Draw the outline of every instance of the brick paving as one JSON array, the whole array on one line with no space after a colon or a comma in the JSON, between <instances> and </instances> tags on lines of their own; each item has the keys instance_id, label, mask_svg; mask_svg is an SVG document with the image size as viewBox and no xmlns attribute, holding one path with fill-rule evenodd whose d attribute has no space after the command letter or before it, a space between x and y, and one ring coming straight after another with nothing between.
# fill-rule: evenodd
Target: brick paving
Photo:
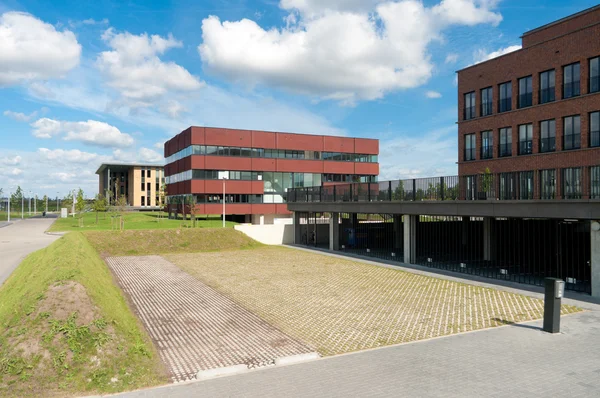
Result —
<instances>
[{"instance_id":1,"label":"brick paving","mask_svg":"<svg viewBox=\"0 0 600 398\"><path fill-rule=\"evenodd\" d=\"M540 321L485 330L327 358L307 363L283 367L275 367L239 375L121 394L122 398L187 397L284 397L288 398L319 397L501 397L597 397L600 390L600 309L562 317L562 334L553 335L542 332Z\"/></svg>"},{"instance_id":2,"label":"brick paving","mask_svg":"<svg viewBox=\"0 0 600 398\"><path fill-rule=\"evenodd\" d=\"M180 269L160 256L120 257L107 258L107 263L116 276L119 284L129 298L146 329L155 343L162 360L169 370L173 381L184 381L193 379L197 371L241 364L246 364L249 368L272 365L275 358L310 352L314 349L287 335Z\"/></svg>"},{"instance_id":3,"label":"brick paving","mask_svg":"<svg viewBox=\"0 0 600 398\"><path fill-rule=\"evenodd\" d=\"M543 301L525 295L406 272L398 269L390 269L341 258L287 248L268 247L249 251L229 251L165 256L170 260L214 289L228 296L265 320L290 335L313 346L323 355L332 355L441 336L541 318L543 310ZM578 311L574 306L563 306L563 314Z\"/></svg>"}]
</instances>

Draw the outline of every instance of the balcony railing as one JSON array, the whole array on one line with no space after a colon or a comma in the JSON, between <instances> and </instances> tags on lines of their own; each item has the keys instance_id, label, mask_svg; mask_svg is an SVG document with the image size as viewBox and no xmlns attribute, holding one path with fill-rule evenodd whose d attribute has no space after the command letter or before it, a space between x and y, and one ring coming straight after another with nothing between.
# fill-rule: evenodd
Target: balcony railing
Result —
<instances>
[{"instance_id":1,"label":"balcony railing","mask_svg":"<svg viewBox=\"0 0 600 398\"><path fill-rule=\"evenodd\" d=\"M539 101L541 104L555 101L555 87L551 87L549 88L541 89L539 93Z\"/></svg>"},{"instance_id":2,"label":"balcony railing","mask_svg":"<svg viewBox=\"0 0 600 398\"><path fill-rule=\"evenodd\" d=\"M555 137L552 137L548 138L544 138L540 139L540 144L541 144L540 148L540 152L544 153L545 152L551 152L555 151Z\"/></svg>"},{"instance_id":3,"label":"balcony railing","mask_svg":"<svg viewBox=\"0 0 600 398\"><path fill-rule=\"evenodd\" d=\"M600 146L600 131L591 131L590 134L590 147L596 147Z\"/></svg>"},{"instance_id":4,"label":"balcony railing","mask_svg":"<svg viewBox=\"0 0 600 398\"><path fill-rule=\"evenodd\" d=\"M465 176L451 176L385 181L369 183L349 183L303 188L294 188L287 191L287 203L340 202L396 202L493 200L528 200L551 199L596 199L595 193L600 185L600 166L595 166L590 169L589 177L576 186L568 184L561 197L558 192L540 189L540 177L538 171L525 171L495 174L487 173ZM553 187L556 182L552 181Z\"/></svg>"},{"instance_id":5,"label":"balcony railing","mask_svg":"<svg viewBox=\"0 0 600 398\"><path fill-rule=\"evenodd\" d=\"M569 98L580 95L580 81L575 81L568 83L564 83L563 88L563 98Z\"/></svg>"},{"instance_id":6,"label":"balcony railing","mask_svg":"<svg viewBox=\"0 0 600 398\"><path fill-rule=\"evenodd\" d=\"M512 98L510 97L502 99L499 100L499 112L506 112L511 110L512 106Z\"/></svg>"},{"instance_id":7,"label":"balcony railing","mask_svg":"<svg viewBox=\"0 0 600 398\"><path fill-rule=\"evenodd\" d=\"M592 93L600 91L600 76L594 76L590 77L590 93Z\"/></svg>"}]
</instances>

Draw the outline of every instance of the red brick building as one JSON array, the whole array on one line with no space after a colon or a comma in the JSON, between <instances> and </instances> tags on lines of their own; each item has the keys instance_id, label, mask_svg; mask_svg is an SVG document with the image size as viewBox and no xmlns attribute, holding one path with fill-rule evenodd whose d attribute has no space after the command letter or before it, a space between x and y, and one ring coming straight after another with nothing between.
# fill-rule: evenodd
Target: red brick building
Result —
<instances>
[{"instance_id":1,"label":"red brick building","mask_svg":"<svg viewBox=\"0 0 600 398\"><path fill-rule=\"evenodd\" d=\"M600 198L600 5L524 33L522 37L522 49L458 71L459 119L459 174L467 179L488 170L494 175L494 194L501 199L521 198L540 199L569 198L577 199ZM473 178L472 183L477 184L480 179ZM475 191L482 189L466 187Z\"/></svg>"},{"instance_id":2,"label":"red brick building","mask_svg":"<svg viewBox=\"0 0 600 398\"><path fill-rule=\"evenodd\" d=\"M287 189L294 187L305 187L327 185L345 182L375 182L379 171L377 159L379 148L378 140L370 139L243 130L203 127L190 127L164 144L165 165L164 170L167 187L167 200L171 207L181 208L180 203L193 203L198 214L222 214L223 185L225 185L226 214L239 221L258 223L272 223L276 218L289 217L286 202Z\"/></svg>"}]
</instances>

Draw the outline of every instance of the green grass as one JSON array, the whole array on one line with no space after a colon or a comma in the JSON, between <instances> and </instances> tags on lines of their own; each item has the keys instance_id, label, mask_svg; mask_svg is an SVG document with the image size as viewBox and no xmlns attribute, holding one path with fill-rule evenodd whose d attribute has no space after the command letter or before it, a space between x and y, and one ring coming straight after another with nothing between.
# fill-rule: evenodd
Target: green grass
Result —
<instances>
[{"instance_id":1,"label":"green grass","mask_svg":"<svg viewBox=\"0 0 600 398\"><path fill-rule=\"evenodd\" d=\"M21 219L21 211L19 207L18 211L13 211L15 210L11 209L11 220ZM0 211L0 221L7 221L8 217L8 212L4 211ZM34 216L34 214L29 215L27 211L26 210L23 214L23 218L28 218ZM41 215L43 213L39 212L38 211L37 215Z\"/></svg>"},{"instance_id":2,"label":"green grass","mask_svg":"<svg viewBox=\"0 0 600 398\"><path fill-rule=\"evenodd\" d=\"M110 271L82 233L69 233L46 248L33 253L26 258L0 289L0 396L40 396L109 393L155 385L167 381L163 368L151 342L140 323L130 310L119 288L114 284Z\"/></svg>"},{"instance_id":3,"label":"green grass","mask_svg":"<svg viewBox=\"0 0 600 398\"><path fill-rule=\"evenodd\" d=\"M126 256L149 255L169 253L188 253L212 251L243 249L251 249L264 246L243 233L230 228L186 228L174 230L136 230L114 231L94 231L84 232L85 236L95 249L103 256Z\"/></svg>"},{"instance_id":4,"label":"green grass","mask_svg":"<svg viewBox=\"0 0 600 398\"><path fill-rule=\"evenodd\" d=\"M191 222L189 219L185 221L181 219L177 220L171 220L166 218L166 213L162 213L164 218L158 219L159 212L129 212L124 216L125 226L125 230L169 229L181 228L183 226L191 226ZM111 230L111 220L110 213L100 213L98 216L98 222L96 225L96 214L92 212L84 214L83 228L79 226L77 217L59 218L51 225L50 232L67 231L92 231ZM197 215L197 228L213 228L222 227L222 219L218 216ZM232 228L236 223L226 221L226 226Z\"/></svg>"}]
</instances>

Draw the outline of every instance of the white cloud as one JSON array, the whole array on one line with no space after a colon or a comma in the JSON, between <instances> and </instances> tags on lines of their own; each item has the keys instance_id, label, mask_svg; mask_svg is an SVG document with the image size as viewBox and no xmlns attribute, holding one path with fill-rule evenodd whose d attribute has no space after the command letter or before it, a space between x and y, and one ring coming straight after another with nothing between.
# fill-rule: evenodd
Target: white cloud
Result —
<instances>
[{"instance_id":1,"label":"white cloud","mask_svg":"<svg viewBox=\"0 0 600 398\"><path fill-rule=\"evenodd\" d=\"M477 51L474 55L475 62L473 63L476 64L482 62L504 55L521 49L523 47L520 45L513 45L508 47L499 49L495 51L489 53L485 50L481 49Z\"/></svg>"},{"instance_id":2,"label":"white cloud","mask_svg":"<svg viewBox=\"0 0 600 398\"><path fill-rule=\"evenodd\" d=\"M178 119L183 113L188 112L187 108L186 108L179 102L175 100L170 100L161 107L161 112L173 119Z\"/></svg>"},{"instance_id":3,"label":"white cloud","mask_svg":"<svg viewBox=\"0 0 600 398\"><path fill-rule=\"evenodd\" d=\"M62 121L46 118L42 118L31 124L33 128L33 135L38 138L50 138L54 136L62 135L64 141L78 141L90 145L102 147L129 147L135 142L129 134L123 133L117 128L104 122L92 120L78 122Z\"/></svg>"},{"instance_id":4,"label":"white cloud","mask_svg":"<svg viewBox=\"0 0 600 398\"><path fill-rule=\"evenodd\" d=\"M457 62L458 60L459 55L455 53L448 53L445 59L445 63L448 64L453 64Z\"/></svg>"},{"instance_id":5,"label":"white cloud","mask_svg":"<svg viewBox=\"0 0 600 398\"><path fill-rule=\"evenodd\" d=\"M184 68L174 62L164 62L158 57L169 49L182 47L182 43L170 35L166 38L156 35L147 36L147 34L133 35L128 32L122 33L116 33L111 27L101 36L112 50L100 53L97 59L97 66L107 78L109 85L118 91L127 105L131 107L147 107L153 105L168 93L197 91L204 84L198 78L192 75Z\"/></svg>"},{"instance_id":6,"label":"white cloud","mask_svg":"<svg viewBox=\"0 0 600 398\"><path fill-rule=\"evenodd\" d=\"M53 161L59 160L68 162L73 163L88 163L96 160L100 157L94 153L84 152L76 149L72 150L68 150L58 149L52 150L45 148L39 148L38 153L45 159Z\"/></svg>"},{"instance_id":7,"label":"white cloud","mask_svg":"<svg viewBox=\"0 0 600 398\"><path fill-rule=\"evenodd\" d=\"M0 86L6 86L39 79L43 80L62 77L69 71L78 65L81 53L81 48L74 34L69 30L58 31L51 25L29 14L18 12L6 12L0 16Z\"/></svg>"},{"instance_id":8,"label":"white cloud","mask_svg":"<svg viewBox=\"0 0 600 398\"><path fill-rule=\"evenodd\" d=\"M158 142L153 145L153 147L157 149L164 150L164 146L165 142L161 141L162 142Z\"/></svg>"},{"instance_id":9,"label":"white cloud","mask_svg":"<svg viewBox=\"0 0 600 398\"><path fill-rule=\"evenodd\" d=\"M34 111L28 115L24 113L20 112L16 112L9 110L7 110L3 112L4 116L8 117L14 120L21 122L28 122L36 117L39 113L44 114L48 112L49 111L47 107L42 107L40 111Z\"/></svg>"},{"instance_id":10,"label":"white cloud","mask_svg":"<svg viewBox=\"0 0 600 398\"><path fill-rule=\"evenodd\" d=\"M153 150L148 148L142 147L139 151L138 156L139 154L139 159L143 162L156 163L165 161L164 160L164 156Z\"/></svg>"},{"instance_id":11,"label":"white cloud","mask_svg":"<svg viewBox=\"0 0 600 398\"><path fill-rule=\"evenodd\" d=\"M402 132L396 134L398 138L390 140L382 140L380 144L380 151L379 160L381 181L408 178L420 178L436 176L457 175L456 157L458 152L457 147L457 130L456 126L445 127L434 131L416 135L409 135ZM397 162L400 155L403 162ZM430 156L433 152L436 156Z\"/></svg>"},{"instance_id":12,"label":"white cloud","mask_svg":"<svg viewBox=\"0 0 600 398\"><path fill-rule=\"evenodd\" d=\"M10 156L4 157L0 159L0 162L5 165L19 165L22 159L21 156L17 155L15 156Z\"/></svg>"},{"instance_id":13,"label":"white cloud","mask_svg":"<svg viewBox=\"0 0 600 398\"><path fill-rule=\"evenodd\" d=\"M82 24L87 25L101 25L109 24L109 20L106 18L105 18L101 20L95 20L92 18L81 21L83 22L82 23Z\"/></svg>"},{"instance_id":14,"label":"white cloud","mask_svg":"<svg viewBox=\"0 0 600 398\"><path fill-rule=\"evenodd\" d=\"M435 99L443 97L442 96L442 94L438 92L434 91L426 91L425 95L426 95L427 98Z\"/></svg>"},{"instance_id":15,"label":"white cloud","mask_svg":"<svg viewBox=\"0 0 600 398\"><path fill-rule=\"evenodd\" d=\"M73 181L77 176L77 174L75 173L58 172L54 172L49 174L50 177L58 180L62 182L66 182Z\"/></svg>"},{"instance_id":16,"label":"white cloud","mask_svg":"<svg viewBox=\"0 0 600 398\"><path fill-rule=\"evenodd\" d=\"M380 98L388 92L420 86L430 78L433 68L427 49L430 43L441 38L441 32L451 24L472 25L479 23L497 24L502 16L490 10L496 5L492 0L445 0L432 7L425 7L419 0L377 1L340 0L329 2L310 0L282 0L279 6L290 11L285 27L266 30L251 20L221 21L214 16L204 19L202 25L203 43L197 48L205 66L213 72L232 80L252 85L261 84L276 86L293 91L351 104L358 100L370 100Z\"/></svg>"}]
</instances>

